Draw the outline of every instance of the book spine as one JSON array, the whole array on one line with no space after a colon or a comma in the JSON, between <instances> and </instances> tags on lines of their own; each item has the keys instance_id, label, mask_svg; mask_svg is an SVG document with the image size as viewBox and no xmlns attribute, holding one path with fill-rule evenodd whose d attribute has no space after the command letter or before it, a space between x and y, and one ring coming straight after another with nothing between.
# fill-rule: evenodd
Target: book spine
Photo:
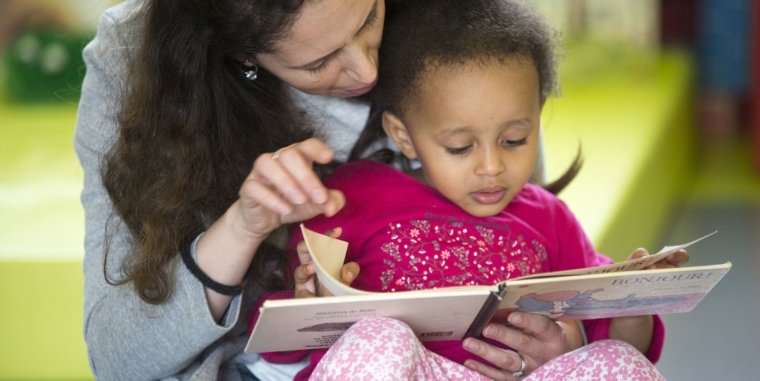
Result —
<instances>
[{"instance_id":1,"label":"book spine","mask_svg":"<svg viewBox=\"0 0 760 381\"><path fill-rule=\"evenodd\" d=\"M501 302L506 292L506 283L500 283L498 291L492 291L473 321L462 339L463 340L469 337L479 337L485 327L491 320L498 309Z\"/></svg>"}]
</instances>

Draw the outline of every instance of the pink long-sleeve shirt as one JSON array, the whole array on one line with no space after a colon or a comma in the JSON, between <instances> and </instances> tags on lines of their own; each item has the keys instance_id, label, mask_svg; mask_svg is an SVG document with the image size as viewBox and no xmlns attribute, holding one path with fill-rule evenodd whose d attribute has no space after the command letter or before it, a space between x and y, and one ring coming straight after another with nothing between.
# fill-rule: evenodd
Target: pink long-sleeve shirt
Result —
<instances>
[{"instance_id":1,"label":"pink long-sleeve shirt","mask_svg":"<svg viewBox=\"0 0 760 381\"><path fill-rule=\"evenodd\" d=\"M372 161L358 161L338 167L324 182L328 188L341 190L346 198L346 205L338 214L330 218L319 216L304 223L310 229L321 233L336 227L342 227L340 239L348 242L346 261L356 261L361 271L351 286L359 289L378 292L400 292L411 290L476 284L487 285L529 274L589 267L612 263L611 259L596 252L572 213L563 202L542 188L527 184L498 216L475 217L468 214L437 191L390 166ZM461 364L469 357L484 362L463 349L461 340L423 343L430 350ZM610 318L583 321L589 343L608 338ZM655 331L647 357L653 362L658 361L664 342L664 327L659 317L655 316ZM301 358L309 352L300 352L261 354L270 362L290 362ZM293 270L299 263L295 245L303 239L299 229L292 229L292 236L287 250ZM327 350L311 351L311 364L295 378L306 379ZM269 295L269 300L294 296L291 291ZM258 304L252 312L249 333L258 317Z\"/></svg>"}]
</instances>

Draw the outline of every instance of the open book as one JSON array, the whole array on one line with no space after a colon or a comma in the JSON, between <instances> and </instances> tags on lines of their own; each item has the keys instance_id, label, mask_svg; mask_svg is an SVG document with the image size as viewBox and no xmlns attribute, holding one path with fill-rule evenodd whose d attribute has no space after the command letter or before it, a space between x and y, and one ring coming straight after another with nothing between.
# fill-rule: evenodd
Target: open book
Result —
<instances>
[{"instance_id":1,"label":"open book","mask_svg":"<svg viewBox=\"0 0 760 381\"><path fill-rule=\"evenodd\" d=\"M686 244L666 247L657 253L643 258L592 268L537 274L511 279L492 286L466 286L387 293L366 292L349 287L338 281L347 249L347 243L309 230L301 225L303 236L313 260L320 285L335 296L328 297L266 301L245 350L249 353L328 348L355 322L365 317L389 317L401 320L411 327L421 341L455 340L470 336L478 337L488 322L506 323L508 314L515 311L536 313L558 320L573 320L684 312L691 311L730 269L730 262L718 265L650 270L642 270L650 265L715 233L710 234Z\"/></svg>"}]
</instances>

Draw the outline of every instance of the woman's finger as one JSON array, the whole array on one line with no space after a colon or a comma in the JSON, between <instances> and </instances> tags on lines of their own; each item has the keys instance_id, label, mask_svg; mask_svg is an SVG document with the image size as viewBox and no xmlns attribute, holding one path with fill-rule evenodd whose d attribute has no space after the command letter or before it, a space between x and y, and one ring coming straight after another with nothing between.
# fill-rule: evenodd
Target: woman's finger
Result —
<instances>
[{"instance_id":1,"label":"woman's finger","mask_svg":"<svg viewBox=\"0 0 760 381\"><path fill-rule=\"evenodd\" d=\"M262 183L254 175L244 181L239 193L239 197L243 206L247 208L252 208L260 205L269 210L280 215L285 215L291 213L293 209L291 204L281 197L270 188Z\"/></svg>"},{"instance_id":2,"label":"woman's finger","mask_svg":"<svg viewBox=\"0 0 760 381\"><path fill-rule=\"evenodd\" d=\"M258 157L254 163L253 172L257 177L262 179L262 182L272 187L278 192L288 199L292 204L301 204L307 201L307 197L300 188L298 183L289 170L283 163L281 158L277 159L273 155L265 154ZM306 169L310 170L310 166Z\"/></svg>"},{"instance_id":3,"label":"woman's finger","mask_svg":"<svg viewBox=\"0 0 760 381\"><path fill-rule=\"evenodd\" d=\"M312 169L312 160L306 156L305 149L310 146L304 142L282 151L277 158L273 160L278 162L293 180L299 190L299 194L305 195L308 199L317 204L321 204L327 202L327 190Z\"/></svg>"},{"instance_id":4,"label":"woman's finger","mask_svg":"<svg viewBox=\"0 0 760 381\"><path fill-rule=\"evenodd\" d=\"M278 159L282 161L287 166L296 165L289 169L301 188L312 202L319 204L324 203L327 199L326 190L319 179L313 172L311 164L315 162L322 164L326 164L333 160L334 154L330 148L318 139L312 138L288 147L280 152Z\"/></svg>"},{"instance_id":5,"label":"woman's finger","mask_svg":"<svg viewBox=\"0 0 760 381\"><path fill-rule=\"evenodd\" d=\"M342 233L342 228L340 227L336 227L334 228L329 230L324 234L332 238L339 238Z\"/></svg>"},{"instance_id":6,"label":"woman's finger","mask_svg":"<svg viewBox=\"0 0 760 381\"><path fill-rule=\"evenodd\" d=\"M345 205L346 201L345 196L340 190L328 190L328 201L324 205L324 213L327 218L331 217L338 213Z\"/></svg>"},{"instance_id":7,"label":"woman's finger","mask_svg":"<svg viewBox=\"0 0 760 381\"><path fill-rule=\"evenodd\" d=\"M341 192L337 190L330 190L329 193L330 197L327 203L321 204L316 204L309 201L303 204L294 206L292 212L286 215L280 215L280 223L291 223L304 221L318 215L323 214L327 217L331 217L338 213L345 204L345 198Z\"/></svg>"},{"instance_id":8,"label":"woman's finger","mask_svg":"<svg viewBox=\"0 0 760 381\"><path fill-rule=\"evenodd\" d=\"M326 164L333 160L334 154L332 150L325 144L321 141L315 138L311 138L292 146L292 147L299 151L309 162L316 162L322 164Z\"/></svg>"}]
</instances>

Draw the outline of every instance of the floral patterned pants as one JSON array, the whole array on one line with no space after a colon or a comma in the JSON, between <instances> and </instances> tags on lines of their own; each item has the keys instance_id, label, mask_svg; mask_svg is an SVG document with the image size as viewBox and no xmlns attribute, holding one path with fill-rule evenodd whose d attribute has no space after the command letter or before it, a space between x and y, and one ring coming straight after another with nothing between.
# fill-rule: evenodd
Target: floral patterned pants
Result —
<instances>
[{"instance_id":1,"label":"floral patterned pants","mask_svg":"<svg viewBox=\"0 0 760 381\"><path fill-rule=\"evenodd\" d=\"M415 335L407 325L397 320L385 318L363 319L354 325L336 342L319 363L309 380L488 380L488 378L457 363L427 350L417 339ZM620 341L606 340L593 343L553 359L521 380L527 381L612 380L665 380L640 352L630 345Z\"/></svg>"}]
</instances>

